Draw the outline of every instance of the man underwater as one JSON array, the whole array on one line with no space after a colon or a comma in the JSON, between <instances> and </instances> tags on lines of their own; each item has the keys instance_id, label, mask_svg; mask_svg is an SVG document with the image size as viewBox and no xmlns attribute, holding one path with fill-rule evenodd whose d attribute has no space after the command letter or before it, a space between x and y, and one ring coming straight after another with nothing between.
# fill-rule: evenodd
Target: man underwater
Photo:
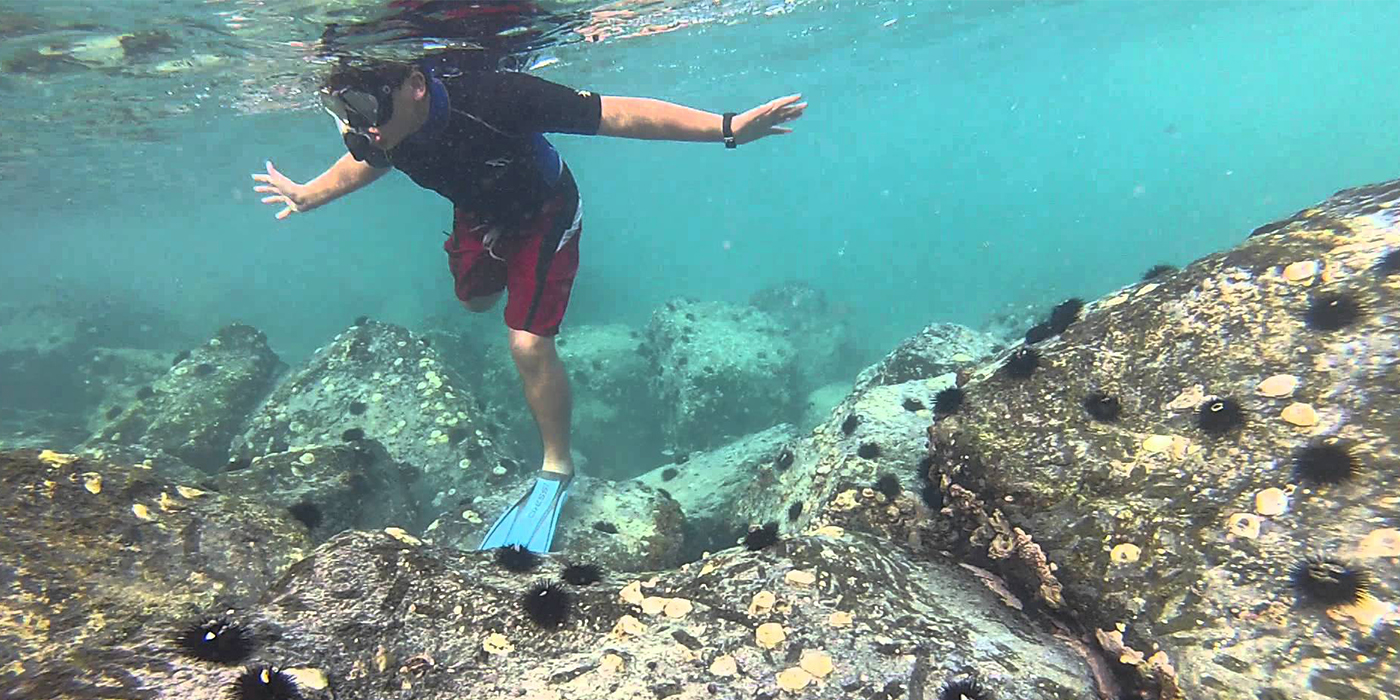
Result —
<instances>
[{"instance_id":1,"label":"man underwater","mask_svg":"<svg viewBox=\"0 0 1400 700\"><path fill-rule=\"evenodd\" d=\"M570 450L571 393L555 342L579 264L582 209L578 188L568 167L543 134L562 133L656 140L722 142L729 149L775 134L791 133L783 124L801 117L806 107L799 94L781 97L740 113L715 114L656 99L597 95L517 72L458 69L428 62L376 61L336 66L318 92L323 107L334 117L348 151L320 175L303 184L292 181L267 161L266 172L252 175L264 203L283 206L275 218L308 212L368 185L396 167L420 186L443 195L454 204L454 230L444 245L459 301L471 312L486 312L506 293L505 319L511 352L543 444L543 464L532 487L494 523L479 548L520 546L541 554L550 550L560 510L568 496L574 470Z\"/></svg>"}]
</instances>

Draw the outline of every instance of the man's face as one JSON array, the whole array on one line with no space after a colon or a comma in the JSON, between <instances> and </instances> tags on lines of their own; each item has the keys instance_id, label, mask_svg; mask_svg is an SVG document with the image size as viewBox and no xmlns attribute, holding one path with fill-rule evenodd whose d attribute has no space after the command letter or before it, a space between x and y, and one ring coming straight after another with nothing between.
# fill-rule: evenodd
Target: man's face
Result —
<instances>
[{"instance_id":1,"label":"man's face","mask_svg":"<svg viewBox=\"0 0 1400 700\"><path fill-rule=\"evenodd\" d=\"M426 119L428 111L427 86L423 73L415 70L396 88L392 91L393 108L391 118L383 124L369 127L365 132L374 147L384 150L392 149L422 126Z\"/></svg>"}]
</instances>

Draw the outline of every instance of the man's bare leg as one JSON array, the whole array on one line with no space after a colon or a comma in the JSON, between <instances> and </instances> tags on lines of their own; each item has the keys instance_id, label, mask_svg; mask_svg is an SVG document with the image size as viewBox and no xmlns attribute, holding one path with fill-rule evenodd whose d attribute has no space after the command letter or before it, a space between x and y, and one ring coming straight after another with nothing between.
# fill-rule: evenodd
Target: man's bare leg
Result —
<instances>
[{"instance_id":1,"label":"man's bare leg","mask_svg":"<svg viewBox=\"0 0 1400 700\"><path fill-rule=\"evenodd\" d=\"M539 429L544 453L543 470L563 474L572 474L573 467L570 449L571 395L566 372L556 350L554 338L512 329L508 332L510 349L523 384L525 396Z\"/></svg>"}]
</instances>

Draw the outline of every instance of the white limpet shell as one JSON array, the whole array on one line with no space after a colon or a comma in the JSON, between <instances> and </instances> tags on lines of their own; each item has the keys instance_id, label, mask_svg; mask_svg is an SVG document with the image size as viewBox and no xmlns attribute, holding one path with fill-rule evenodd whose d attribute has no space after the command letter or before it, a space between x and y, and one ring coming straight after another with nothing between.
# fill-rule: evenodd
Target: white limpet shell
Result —
<instances>
[{"instance_id":1,"label":"white limpet shell","mask_svg":"<svg viewBox=\"0 0 1400 700\"><path fill-rule=\"evenodd\" d=\"M1295 262L1285 267L1282 274L1284 278L1290 282L1299 283L1307 282L1317 275L1319 268L1319 264L1315 261L1310 260Z\"/></svg>"},{"instance_id":2,"label":"white limpet shell","mask_svg":"<svg viewBox=\"0 0 1400 700\"><path fill-rule=\"evenodd\" d=\"M1256 392L1261 395L1272 398L1286 398L1292 396L1299 384L1299 379L1295 375L1279 374L1270 377L1262 381L1256 388Z\"/></svg>"},{"instance_id":3,"label":"white limpet shell","mask_svg":"<svg viewBox=\"0 0 1400 700\"><path fill-rule=\"evenodd\" d=\"M1318 415L1314 408L1308 404L1302 403L1293 403L1286 407L1281 414L1282 419L1291 424L1301 427L1309 427L1315 425L1318 421Z\"/></svg>"},{"instance_id":4,"label":"white limpet shell","mask_svg":"<svg viewBox=\"0 0 1400 700\"><path fill-rule=\"evenodd\" d=\"M1255 510L1259 515L1268 516L1276 516L1286 512L1288 505L1288 496L1282 489L1271 487L1259 491L1255 496Z\"/></svg>"}]
</instances>

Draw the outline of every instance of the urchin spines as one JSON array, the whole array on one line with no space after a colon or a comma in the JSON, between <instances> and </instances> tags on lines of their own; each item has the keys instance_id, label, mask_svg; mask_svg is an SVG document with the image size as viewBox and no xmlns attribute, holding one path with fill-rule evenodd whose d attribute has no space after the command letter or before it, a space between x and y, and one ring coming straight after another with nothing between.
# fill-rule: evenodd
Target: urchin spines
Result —
<instances>
[{"instance_id":1,"label":"urchin spines","mask_svg":"<svg viewBox=\"0 0 1400 700\"><path fill-rule=\"evenodd\" d=\"M1221 436L1238 430L1243 427L1246 422L1246 416L1242 405L1232 397L1217 397L1204 402L1197 408L1197 425L1203 432L1215 436Z\"/></svg>"},{"instance_id":2,"label":"urchin spines","mask_svg":"<svg viewBox=\"0 0 1400 700\"><path fill-rule=\"evenodd\" d=\"M493 557L495 562L504 569L517 573L525 573L533 570L538 566L541 559L539 555L522 545L517 544L495 548Z\"/></svg>"},{"instance_id":3,"label":"urchin spines","mask_svg":"<svg viewBox=\"0 0 1400 700\"><path fill-rule=\"evenodd\" d=\"M531 620L540 627L547 630L555 630L567 623L573 612L573 595L556 581L539 581L526 591L521 600L522 606Z\"/></svg>"},{"instance_id":4,"label":"urchin spines","mask_svg":"<svg viewBox=\"0 0 1400 700\"><path fill-rule=\"evenodd\" d=\"M302 696L294 678L279 667L263 665L246 668L229 688L228 696L233 700L301 700Z\"/></svg>"},{"instance_id":5,"label":"urchin spines","mask_svg":"<svg viewBox=\"0 0 1400 700\"><path fill-rule=\"evenodd\" d=\"M1294 564L1290 572L1290 584L1300 603L1306 606L1331 608L1358 604L1367 599L1374 584L1374 578L1370 571L1357 564L1320 554L1311 554Z\"/></svg>"},{"instance_id":6,"label":"urchin spines","mask_svg":"<svg viewBox=\"0 0 1400 700\"><path fill-rule=\"evenodd\" d=\"M245 628L223 617L218 617L188 626L178 632L175 639L177 647L186 655L199 660L228 665L241 663L250 656L255 646L255 641L251 633Z\"/></svg>"}]
</instances>

